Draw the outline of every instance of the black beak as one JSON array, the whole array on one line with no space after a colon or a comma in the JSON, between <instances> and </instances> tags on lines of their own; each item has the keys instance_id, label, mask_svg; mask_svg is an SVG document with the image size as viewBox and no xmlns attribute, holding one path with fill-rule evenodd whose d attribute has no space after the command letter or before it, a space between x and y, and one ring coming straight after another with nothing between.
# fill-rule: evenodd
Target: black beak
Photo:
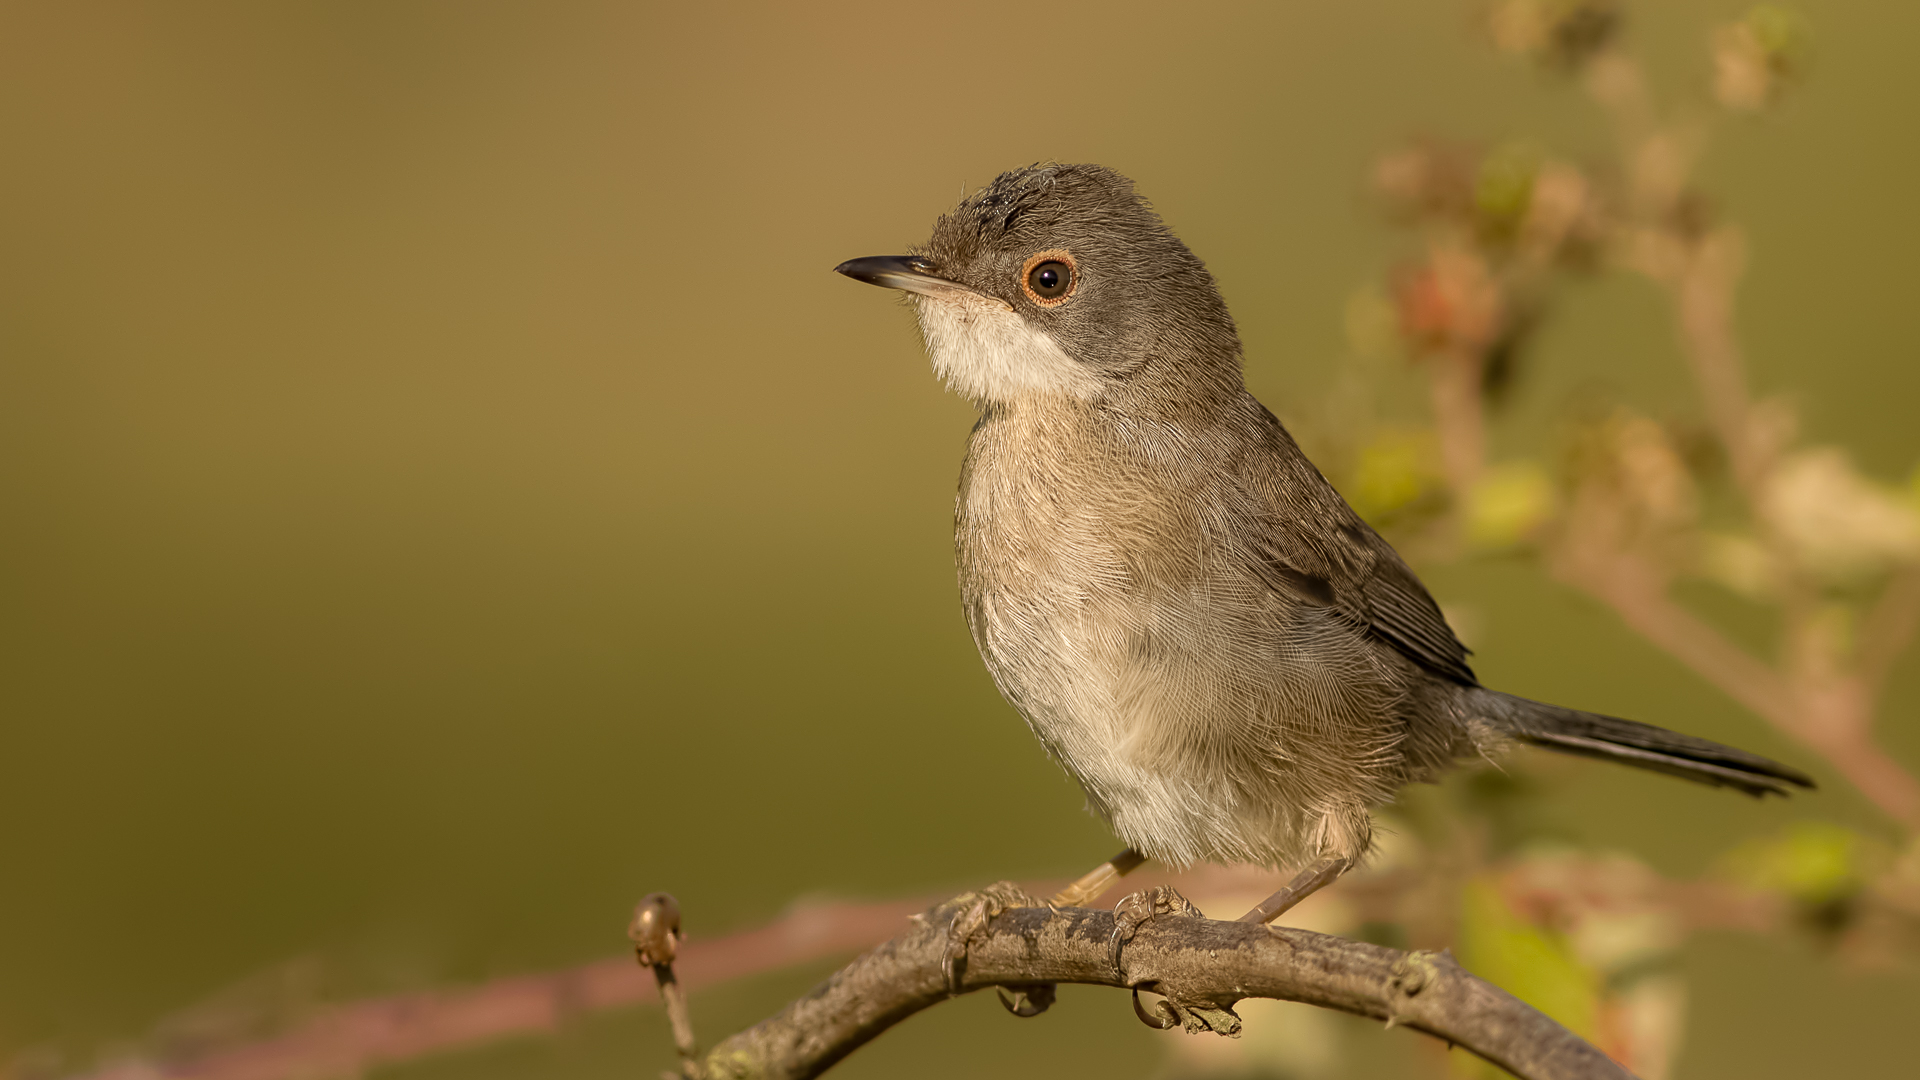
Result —
<instances>
[{"instance_id":1,"label":"black beak","mask_svg":"<svg viewBox=\"0 0 1920 1080\"><path fill-rule=\"evenodd\" d=\"M836 267L835 271L860 281L937 298L965 297L989 301L1004 307L1011 307L996 298L986 296L960 283L934 275L931 261L917 256L874 256L849 260Z\"/></svg>"}]
</instances>

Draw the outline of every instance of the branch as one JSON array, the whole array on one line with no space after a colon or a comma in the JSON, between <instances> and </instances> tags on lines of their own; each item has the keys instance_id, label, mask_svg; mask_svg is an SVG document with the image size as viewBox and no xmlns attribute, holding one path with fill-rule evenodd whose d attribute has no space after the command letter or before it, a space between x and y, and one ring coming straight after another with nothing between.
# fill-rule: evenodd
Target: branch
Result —
<instances>
[{"instance_id":1,"label":"branch","mask_svg":"<svg viewBox=\"0 0 1920 1080\"><path fill-rule=\"evenodd\" d=\"M226 1007L237 1016L209 1018L206 1005L190 1010L194 1042L157 1038L140 1056L124 1058L68 1080L162 1080L171 1076L207 1080L279 1080L325 1074L356 1075L381 1067L523 1035L551 1033L576 1016L660 1000L646 971L629 956L596 961L552 972L506 976L472 987L442 989L341 1003L312 1010L278 1033L259 1030L248 1017L286 1010L251 998ZM677 946L680 983L692 990L875 946L935 897L871 903L844 901L793 906L772 923L720 937L688 940ZM1745 891L1718 882L1645 880L1646 891L1621 894L1620 882L1642 880L1620 872L1616 865L1583 863L1526 879L1513 901L1523 910L1558 911L1571 906L1633 916L1648 910L1671 912L1688 931L1719 928L1766 934L1784 926L1790 907L1776 894ZM1420 878L1405 869L1356 875L1342 883L1338 896L1354 922L1397 922L1406 903L1419 904ZM1202 865L1175 874L1151 864L1128 880L1143 886L1172 882L1197 895L1266 889L1270 875L1259 870ZM1046 895L1064 882L1026 882L1026 890ZM178 1016L162 1028L183 1026Z\"/></svg>"},{"instance_id":2,"label":"branch","mask_svg":"<svg viewBox=\"0 0 1920 1080\"><path fill-rule=\"evenodd\" d=\"M1627 264L1664 288L1671 298L1678 337L1704 407L1759 534L1783 568L1780 602L1788 656L1781 668L1756 660L1673 601L1659 575L1629 553L1584 558L1585 566L1563 566L1560 573L1610 605L1633 628L1776 727L1821 754L1879 808L1911 829L1920 825L1920 782L1876 744L1870 727L1892 665L1920 626L1920 567L1898 571L1864 626L1851 676L1829 670L1813 641L1818 613L1818 584L1794 569L1793 556L1765 513L1767 489L1786 435L1778 422L1766 423L1754 405L1735 323L1735 307L1746 254L1742 233L1732 225L1700 232L1684 206L1700 138L1657 121L1639 65L1614 47L1592 60L1587 89L1612 118L1623 157L1631 165L1638 226L1622 249Z\"/></svg>"},{"instance_id":3,"label":"branch","mask_svg":"<svg viewBox=\"0 0 1920 1080\"><path fill-rule=\"evenodd\" d=\"M955 975L962 993L992 986L1022 989L1062 982L1146 990L1167 996L1161 1014L1192 1032L1238 1033L1240 1023L1229 1007L1243 998L1260 997L1300 1002L1410 1027L1464 1048L1524 1078L1623 1078L1627 1072L1590 1045L1521 1001L1466 972L1446 953L1406 952L1306 931L1167 914L1143 924L1114 958L1115 916L1110 911L1036 906L1003 909L972 935ZM913 1014L951 996L943 969L953 930L985 900L1010 895L1011 886L957 897L918 916L910 930L851 962L811 993L759 1025L724 1041L703 1059L703 1077L787 1080L817 1076L849 1053Z\"/></svg>"},{"instance_id":4,"label":"branch","mask_svg":"<svg viewBox=\"0 0 1920 1080\"><path fill-rule=\"evenodd\" d=\"M1745 246L1737 230L1723 229L1702 241L1671 286L1682 345L1712 424L1728 456L1735 480L1751 506L1758 508L1770 462L1766 459L1768 450L1753 427L1744 358L1734 331L1733 309Z\"/></svg>"},{"instance_id":5,"label":"branch","mask_svg":"<svg viewBox=\"0 0 1920 1080\"><path fill-rule=\"evenodd\" d=\"M1868 615L1861 629L1858 669L1870 697L1878 699L1895 663L1920 627L1920 565L1909 565L1899 570L1885 588L1877 604Z\"/></svg>"},{"instance_id":6,"label":"branch","mask_svg":"<svg viewBox=\"0 0 1920 1080\"><path fill-rule=\"evenodd\" d=\"M1455 347L1433 358L1430 376L1431 406L1439 439L1443 468L1457 508L1465 508L1485 467L1486 441L1482 384L1485 366L1483 351Z\"/></svg>"},{"instance_id":7,"label":"branch","mask_svg":"<svg viewBox=\"0 0 1920 1080\"><path fill-rule=\"evenodd\" d=\"M1657 570L1635 555L1618 552L1564 551L1555 568L1556 574L1608 605L1633 630L1687 666L1699 676L1780 729L1798 737L1805 734L1798 724L1791 685L1784 677L1731 642L1711 626L1675 602L1666 591Z\"/></svg>"},{"instance_id":8,"label":"branch","mask_svg":"<svg viewBox=\"0 0 1920 1080\"><path fill-rule=\"evenodd\" d=\"M1861 678L1791 679L1749 655L1666 593L1654 568L1633 554L1562 551L1555 573L1609 606L1628 626L1783 733L1822 756L1880 810L1909 829L1920 823L1920 783L1872 739L1873 684ZM1897 581L1872 623L1885 648L1897 651L1920 611L1920 579Z\"/></svg>"}]
</instances>

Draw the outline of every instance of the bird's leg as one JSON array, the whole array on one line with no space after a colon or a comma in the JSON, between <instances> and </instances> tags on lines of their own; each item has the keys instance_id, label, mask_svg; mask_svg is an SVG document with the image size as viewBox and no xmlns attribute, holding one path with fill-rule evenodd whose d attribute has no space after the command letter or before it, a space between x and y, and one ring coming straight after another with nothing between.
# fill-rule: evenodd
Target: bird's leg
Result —
<instances>
[{"instance_id":1,"label":"bird's leg","mask_svg":"<svg viewBox=\"0 0 1920 1080\"><path fill-rule=\"evenodd\" d=\"M1270 923L1313 893L1336 880L1354 865L1352 860L1338 856L1326 856L1297 874L1293 880L1242 916L1237 921L1248 923Z\"/></svg>"},{"instance_id":2,"label":"bird's leg","mask_svg":"<svg viewBox=\"0 0 1920 1080\"><path fill-rule=\"evenodd\" d=\"M1236 920L1247 923L1270 923L1313 893L1336 880L1353 866L1352 860L1337 856L1327 856L1301 871L1284 887L1274 893Z\"/></svg>"},{"instance_id":3,"label":"bird's leg","mask_svg":"<svg viewBox=\"0 0 1920 1080\"><path fill-rule=\"evenodd\" d=\"M1081 907L1096 899L1122 877L1146 862L1146 856L1130 846L1075 881L1053 896L1049 902L1052 907Z\"/></svg>"}]
</instances>

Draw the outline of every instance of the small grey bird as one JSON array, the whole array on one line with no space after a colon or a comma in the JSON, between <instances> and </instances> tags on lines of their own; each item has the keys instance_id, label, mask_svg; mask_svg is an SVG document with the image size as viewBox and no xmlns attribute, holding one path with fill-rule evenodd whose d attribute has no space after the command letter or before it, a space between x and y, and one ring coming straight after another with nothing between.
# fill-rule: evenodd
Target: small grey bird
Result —
<instances>
[{"instance_id":1,"label":"small grey bird","mask_svg":"<svg viewBox=\"0 0 1920 1080\"><path fill-rule=\"evenodd\" d=\"M1207 270L1120 173L1100 166L1048 164L1008 172L940 218L928 243L908 255L852 259L837 272L911 295L936 373L981 410L965 456L957 504L956 543L960 587L972 635L998 687L1129 848L1055 899L1082 904L1148 856L1179 866L1202 860L1308 868L1244 919L1265 922L1361 861L1373 841L1371 809L1463 758L1489 758L1514 741L1626 763L1760 796L1813 785L1803 773L1750 753L1642 724L1526 700L1480 686L1443 614L1408 565L1338 494L1269 411L1244 388L1237 329Z\"/></svg>"}]
</instances>

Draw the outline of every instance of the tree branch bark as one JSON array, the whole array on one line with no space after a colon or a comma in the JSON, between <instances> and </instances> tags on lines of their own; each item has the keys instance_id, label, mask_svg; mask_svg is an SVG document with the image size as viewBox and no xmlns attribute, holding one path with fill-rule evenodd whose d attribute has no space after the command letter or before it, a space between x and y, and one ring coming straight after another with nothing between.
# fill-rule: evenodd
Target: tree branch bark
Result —
<instances>
[{"instance_id":1,"label":"tree branch bark","mask_svg":"<svg viewBox=\"0 0 1920 1080\"><path fill-rule=\"evenodd\" d=\"M1418 1029L1476 1054L1528 1080L1620 1079L1631 1075L1599 1051L1522 1001L1464 971L1449 954L1401 951L1302 930L1166 915L1142 925L1114 959L1114 913L1089 909L1024 906L1002 909L967 938L965 957L955 967L960 992L1061 982L1147 990L1167 997L1166 1015L1191 1031L1239 1032L1231 1004L1251 996L1296 1001ZM700 1063L704 1080L795 1080L819 1074L887 1029L951 996L943 966L956 930L983 901L1011 895L1011 887L997 887L982 894L964 894L926 911L906 932L861 956L777 1015L720 1043Z\"/></svg>"}]
</instances>

